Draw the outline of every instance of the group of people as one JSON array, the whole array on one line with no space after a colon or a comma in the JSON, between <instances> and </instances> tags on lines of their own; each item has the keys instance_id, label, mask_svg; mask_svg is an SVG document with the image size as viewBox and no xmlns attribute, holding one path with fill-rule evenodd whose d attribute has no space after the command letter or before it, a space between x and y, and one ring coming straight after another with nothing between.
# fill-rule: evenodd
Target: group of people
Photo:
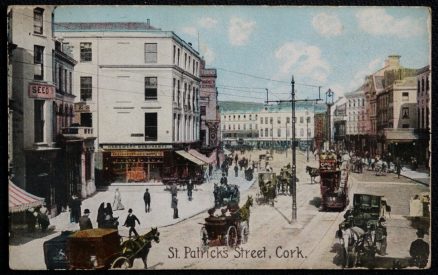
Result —
<instances>
[{"instance_id":1,"label":"group of people","mask_svg":"<svg viewBox=\"0 0 438 275\"><path fill-rule=\"evenodd\" d=\"M46 232L50 224L50 221L48 215L48 210L45 203L43 203L43 205L38 209L33 208L29 208L27 212L26 213L26 217L28 232L32 233L35 232L36 225L38 225L41 230L41 232Z\"/></svg>"}]
</instances>

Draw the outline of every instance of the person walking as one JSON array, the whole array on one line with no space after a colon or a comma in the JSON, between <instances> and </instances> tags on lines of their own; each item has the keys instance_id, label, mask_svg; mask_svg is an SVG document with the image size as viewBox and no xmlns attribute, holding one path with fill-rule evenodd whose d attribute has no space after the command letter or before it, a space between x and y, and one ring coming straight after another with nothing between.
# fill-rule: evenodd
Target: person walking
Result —
<instances>
[{"instance_id":1,"label":"person walking","mask_svg":"<svg viewBox=\"0 0 438 275\"><path fill-rule=\"evenodd\" d=\"M99 207L98 209L97 216L97 220L96 220L98 228L102 228L103 224L104 224L105 216L105 204L106 203L102 202Z\"/></svg>"},{"instance_id":2,"label":"person walking","mask_svg":"<svg viewBox=\"0 0 438 275\"><path fill-rule=\"evenodd\" d=\"M148 190L148 189L147 187L143 197L145 204L145 211L146 213L150 212L150 208L151 196Z\"/></svg>"},{"instance_id":3,"label":"person walking","mask_svg":"<svg viewBox=\"0 0 438 275\"><path fill-rule=\"evenodd\" d=\"M178 200L176 196L172 196L171 205L171 209L172 207L174 211L173 214L173 219L175 219L179 218L178 213Z\"/></svg>"},{"instance_id":4,"label":"person walking","mask_svg":"<svg viewBox=\"0 0 438 275\"><path fill-rule=\"evenodd\" d=\"M193 200L192 199L192 196L193 184L191 179L189 179L189 181L187 185L187 193L189 201Z\"/></svg>"},{"instance_id":5,"label":"person walking","mask_svg":"<svg viewBox=\"0 0 438 275\"><path fill-rule=\"evenodd\" d=\"M235 175L235 177L238 177L238 167L236 164L234 167Z\"/></svg>"},{"instance_id":6,"label":"person walking","mask_svg":"<svg viewBox=\"0 0 438 275\"><path fill-rule=\"evenodd\" d=\"M37 219L38 214L35 212L34 208L29 208L27 212L26 210L26 218L27 228L28 232L32 233L35 231L35 227Z\"/></svg>"},{"instance_id":7,"label":"person walking","mask_svg":"<svg viewBox=\"0 0 438 275\"><path fill-rule=\"evenodd\" d=\"M398 178L400 178L401 168L402 170L400 158L398 157L397 156L395 163L395 164L396 171Z\"/></svg>"},{"instance_id":8,"label":"person walking","mask_svg":"<svg viewBox=\"0 0 438 275\"><path fill-rule=\"evenodd\" d=\"M139 235L135 229L136 220L140 226L140 222L137 217L133 214L132 215L133 210L131 209L128 210L128 215L125 221L124 226L129 227L129 237L130 239L133 232L135 236L138 237Z\"/></svg>"},{"instance_id":9,"label":"person walking","mask_svg":"<svg viewBox=\"0 0 438 275\"><path fill-rule=\"evenodd\" d=\"M228 181L227 183L227 178L225 172L224 174L223 172L222 177L220 180L220 184L223 185L227 185Z\"/></svg>"},{"instance_id":10,"label":"person walking","mask_svg":"<svg viewBox=\"0 0 438 275\"><path fill-rule=\"evenodd\" d=\"M50 224L50 221L48 215L48 210L45 205L45 203L43 203L43 204L39 210L38 217L38 219L40 226L42 232L46 232L46 231Z\"/></svg>"},{"instance_id":11,"label":"person walking","mask_svg":"<svg viewBox=\"0 0 438 275\"><path fill-rule=\"evenodd\" d=\"M173 196L177 196L178 189L176 183L174 182L171 187L170 189L172 197Z\"/></svg>"},{"instance_id":12,"label":"person walking","mask_svg":"<svg viewBox=\"0 0 438 275\"><path fill-rule=\"evenodd\" d=\"M74 223L78 223L81 215L81 202L78 196L77 195L73 195L73 199L71 209Z\"/></svg>"},{"instance_id":13,"label":"person walking","mask_svg":"<svg viewBox=\"0 0 438 275\"><path fill-rule=\"evenodd\" d=\"M238 154L236 153L235 158L235 162L237 166L238 163Z\"/></svg>"},{"instance_id":14,"label":"person walking","mask_svg":"<svg viewBox=\"0 0 438 275\"><path fill-rule=\"evenodd\" d=\"M116 188L114 198L113 205L114 211L119 210L124 210L124 207L121 201L122 200L121 195L119 189L120 188Z\"/></svg>"},{"instance_id":15,"label":"person walking","mask_svg":"<svg viewBox=\"0 0 438 275\"><path fill-rule=\"evenodd\" d=\"M92 223L89 217L90 211L89 209L85 209L84 211L84 215L79 218L79 224L80 230L92 229L93 228Z\"/></svg>"}]
</instances>

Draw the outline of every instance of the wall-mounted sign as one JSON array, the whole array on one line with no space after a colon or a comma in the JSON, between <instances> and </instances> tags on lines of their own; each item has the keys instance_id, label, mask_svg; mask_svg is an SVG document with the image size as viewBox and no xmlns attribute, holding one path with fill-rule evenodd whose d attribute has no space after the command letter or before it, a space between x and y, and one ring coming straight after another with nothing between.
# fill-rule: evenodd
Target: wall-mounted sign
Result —
<instances>
[{"instance_id":1,"label":"wall-mounted sign","mask_svg":"<svg viewBox=\"0 0 438 275\"><path fill-rule=\"evenodd\" d=\"M116 151L112 151L111 154L112 157L163 157L163 152L161 151L136 151L122 150L118 150Z\"/></svg>"},{"instance_id":2,"label":"wall-mounted sign","mask_svg":"<svg viewBox=\"0 0 438 275\"><path fill-rule=\"evenodd\" d=\"M29 86L29 97L33 98L48 99L54 99L55 95L55 88L53 85L47 84L34 83L30 83Z\"/></svg>"},{"instance_id":3,"label":"wall-mounted sign","mask_svg":"<svg viewBox=\"0 0 438 275\"><path fill-rule=\"evenodd\" d=\"M104 144L106 145L101 145L102 149L171 149L173 148L172 145L168 144Z\"/></svg>"},{"instance_id":4,"label":"wall-mounted sign","mask_svg":"<svg viewBox=\"0 0 438 275\"><path fill-rule=\"evenodd\" d=\"M78 103L75 103L74 106L74 111L77 112L90 112L90 106L82 102Z\"/></svg>"}]
</instances>

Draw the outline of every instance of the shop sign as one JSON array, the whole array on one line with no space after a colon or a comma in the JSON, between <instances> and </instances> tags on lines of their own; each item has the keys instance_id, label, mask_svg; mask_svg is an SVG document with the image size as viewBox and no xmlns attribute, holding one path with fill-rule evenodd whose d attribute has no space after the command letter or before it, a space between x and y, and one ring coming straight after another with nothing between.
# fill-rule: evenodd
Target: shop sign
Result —
<instances>
[{"instance_id":1,"label":"shop sign","mask_svg":"<svg viewBox=\"0 0 438 275\"><path fill-rule=\"evenodd\" d=\"M102 149L171 149L173 148L172 145L168 144L112 144L110 145L102 145Z\"/></svg>"},{"instance_id":2,"label":"shop sign","mask_svg":"<svg viewBox=\"0 0 438 275\"><path fill-rule=\"evenodd\" d=\"M32 98L50 99L54 99L55 95L55 88L53 85L36 83L30 83L29 86L29 97Z\"/></svg>"},{"instance_id":3,"label":"shop sign","mask_svg":"<svg viewBox=\"0 0 438 275\"><path fill-rule=\"evenodd\" d=\"M112 151L111 154L112 157L161 157L163 156L163 152L161 151L133 151L123 150L120 150L116 151Z\"/></svg>"},{"instance_id":4,"label":"shop sign","mask_svg":"<svg viewBox=\"0 0 438 275\"><path fill-rule=\"evenodd\" d=\"M90 105L88 105L84 103L75 103L74 106L75 109L73 110L76 112L90 112Z\"/></svg>"}]
</instances>

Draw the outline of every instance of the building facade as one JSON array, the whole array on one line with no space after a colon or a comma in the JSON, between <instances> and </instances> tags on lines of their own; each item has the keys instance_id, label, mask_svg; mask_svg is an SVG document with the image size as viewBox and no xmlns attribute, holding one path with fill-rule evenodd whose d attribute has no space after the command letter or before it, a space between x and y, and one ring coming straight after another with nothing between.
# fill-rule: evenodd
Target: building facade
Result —
<instances>
[{"instance_id":1,"label":"building facade","mask_svg":"<svg viewBox=\"0 0 438 275\"><path fill-rule=\"evenodd\" d=\"M225 144L236 144L238 140L245 140L247 144L254 144L258 137L258 125L257 120L259 115L257 111L251 110L227 110L221 112L221 127L222 139Z\"/></svg>"},{"instance_id":2,"label":"building facade","mask_svg":"<svg viewBox=\"0 0 438 275\"><path fill-rule=\"evenodd\" d=\"M424 163L429 168L430 153L431 155L430 146L431 128L430 119L431 115L430 111L431 101L431 73L430 66L426 66L417 70L417 127L419 134L423 138L419 140L418 151L421 156L419 161Z\"/></svg>"},{"instance_id":3,"label":"building facade","mask_svg":"<svg viewBox=\"0 0 438 275\"><path fill-rule=\"evenodd\" d=\"M8 11L10 26L11 44L17 45L11 52L9 57L12 69L12 79L11 83L12 91L11 100L13 104L12 129L13 173L12 181L20 187L31 193L44 198L51 215L56 214L58 201L56 193L57 185L55 170L55 160L60 149L55 145L53 124L54 118L53 104L56 92L53 77L54 45L52 28L53 6L10 6Z\"/></svg>"},{"instance_id":4,"label":"building facade","mask_svg":"<svg viewBox=\"0 0 438 275\"><path fill-rule=\"evenodd\" d=\"M367 109L365 105L365 101L364 84L361 87L350 93L345 94L347 102L346 106L347 108L346 133L346 144L349 151L357 152L362 155L369 151L367 140L367 133L369 132L370 122L369 124Z\"/></svg>"},{"instance_id":5,"label":"building facade","mask_svg":"<svg viewBox=\"0 0 438 275\"><path fill-rule=\"evenodd\" d=\"M200 133L200 139L203 150L207 152L212 152L219 146L220 140L220 118L218 102L218 94L216 86L217 70L213 68L205 68L205 60L201 60L200 66L200 76L201 80L200 93L200 116L201 120Z\"/></svg>"},{"instance_id":6,"label":"building facade","mask_svg":"<svg viewBox=\"0 0 438 275\"><path fill-rule=\"evenodd\" d=\"M74 82L79 88L75 91L85 111L80 113L80 126L92 126L97 136L96 145L99 150L96 163L97 170L103 182L118 182L160 180L163 174L170 173L176 150L199 147L200 117L199 99L200 95L200 56L189 44L182 40L173 32L163 31L153 27L148 23L63 23L57 24L56 36L61 39L71 47L74 58L78 60Z\"/></svg>"}]
</instances>

